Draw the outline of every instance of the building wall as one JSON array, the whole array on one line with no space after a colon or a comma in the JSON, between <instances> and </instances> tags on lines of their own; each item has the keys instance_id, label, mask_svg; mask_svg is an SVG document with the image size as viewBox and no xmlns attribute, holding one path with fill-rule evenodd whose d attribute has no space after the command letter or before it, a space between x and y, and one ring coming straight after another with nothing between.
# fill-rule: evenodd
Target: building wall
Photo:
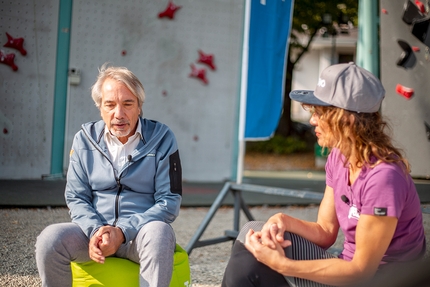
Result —
<instances>
[{"instance_id":1,"label":"building wall","mask_svg":"<svg viewBox=\"0 0 430 287\"><path fill-rule=\"evenodd\" d=\"M64 172L67 168L69 151L74 134L79 130L82 123L100 119L99 111L95 107L90 96L90 88L94 82L99 68L105 62L127 67L140 78L145 88L147 99L143 107L144 116L167 124L174 132L178 141L183 167L184 181L218 181L230 178L234 153L236 121L243 19L243 1L225 0L212 1L208 0L193 1L175 0L175 4L182 7L176 12L174 19L158 18L158 14L165 9L169 1L103 0L74 0L73 4L69 68L79 72L79 80L72 76L68 91L67 117L64 153ZM5 32L25 38L25 46L29 52L25 57L17 55L18 72L14 72L5 65L0 65L0 95L2 104L0 108L3 125L11 125L10 134L1 134L2 148L0 155L0 178L37 178L49 172L52 134L52 116L57 30L58 4L48 0L38 1L4 1L0 33L5 37ZM215 71L198 61L199 55L198 50L214 55ZM192 64L199 69L205 69L208 84L190 76ZM12 11L13 16L6 15L7 11Z\"/></svg>"},{"instance_id":2,"label":"building wall","mask_svg":"<svg viewBox=\"0 0 430 287\"><path fill-rule=\"evenodd\" d=\"M14 63L19 69L15 72L11 67L5 64L0 64L0 178L39 178L44 174L49 174L50 170L52 130L53 95L55 79L55 69L58 10L59 6L58 1L49 0L33 1L19 0L15 1L1 1L0 18L0 40L2 54L15 54ZM3 47L8 41L7 32L14 38L24 38L23 46L27 53L24 57L19 50L9 47Z\"/></svg>"},{"instance_id":3,"label":"building wall","mask_svg":"<svg viewBox=\"0 0 430 287\"><path fill-rule=\"evenodd\" d=\"M430 67L428 47L411 33L412 26L407 24L402 20L405 1L401 0L380 0L380 7L388 12L380 14L381 31L380 38L381 79L386 91L386 97L382 106L382 113L389 118L393 130L393 134L396 144L403 148L412 166L412 176L430 178L430 137L426 130L425 123L430 124L430 99L429 95L430 87ZM412 53L409 64L405 67L397 64L403 52L397 40L405 41L411 48L415 47L420 50ZM395 91L398 84L414 90L413 95L409 100Z\"/></svg>"}]
</instances>

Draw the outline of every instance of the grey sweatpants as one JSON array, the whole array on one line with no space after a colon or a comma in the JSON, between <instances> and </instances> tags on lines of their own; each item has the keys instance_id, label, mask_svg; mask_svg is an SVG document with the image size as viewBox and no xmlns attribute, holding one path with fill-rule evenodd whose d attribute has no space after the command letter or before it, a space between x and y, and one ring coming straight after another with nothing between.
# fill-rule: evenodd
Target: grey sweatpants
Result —
<instances>
[{"instance_id":1,"label":"grey sweatpants","mask_svg":"<svg viewBox=\"0 0 430 287\"><path fill-rule=\"evenodd\" d=\"M60 223L51 225L45 228L37 238L36 247L36 262L43 287L56 287L60 286L65 287L72 286L72 277L70 265L70 261L75 261L80 263L90 261L88 249L89 240L76 223ZM142 227L133 241L122 245L114 255L114 256L128 259L140 264L140 276L139 280L140 286L161 287L163 286L168 287L172 276L173 264L173 257L176 243L174 231L170 225L159 221L154 221L148 223Z\"/></svg>"}]
</instances>

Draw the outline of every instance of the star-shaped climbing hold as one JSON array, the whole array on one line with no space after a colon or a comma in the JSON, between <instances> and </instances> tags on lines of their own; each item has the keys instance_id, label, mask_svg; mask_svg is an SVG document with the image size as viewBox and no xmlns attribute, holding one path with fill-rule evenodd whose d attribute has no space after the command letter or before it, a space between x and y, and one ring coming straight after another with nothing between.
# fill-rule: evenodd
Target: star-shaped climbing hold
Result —
<instances>
[{"instance_id":1,"label":"star-shaped climbing hold","mask_svg":"<svg viewBox=\"0 0 430 287\"><path fill-rule=\"evenodd\" d=\"M194 64L191 64L190 66L192 71L191 72L189 75L189 77L193 77L202 80L204 84L208 84L208 81L206 77L206 71L203 67L203 69L199 69L194 66Z\"/></svg>"},{"instance_id":2,"label":"star-shaped climbing hold","mask_svg":"<svg viewBox=\"0 0 430 287\"><path fill-rule=\"evenodd\" d=\"M6 47L13 48L17 50L24 56L28 53L27 52L23 47L24 38L13 38L10 34L6 33L8 40L6 44L3 46Z\"/></svg>"},{"instance_id":3,"label":"star-shaped climbing hold","mask_svg":"<svg viewBox=\"0 0 430 287\"><path fill-rule=\"evenodd\" d=\"M214 64L214 56L211 54L205 54L203 51L199 50L198 51L198 52L200 56L198 60L196 60L200 63L203 63L209 66L212 70L216 70L216 66Z\"/></svg>"},{"instance_id":4,"label":"star-shaped climbing hold","mask_svg":"<svg viewBox=\"0 0 430 287\"><path fill-rule=\"evenodd\" d=\"M176 5L171 1L170 0L166 8L162 13L161 11L158 15L158 18L161 18L166 17L172 19L173 19L175 14L177 10L178 10L183 6L178 6Z\"/></svg>"},{"instance_id":5,"label":"star-shaped climbing hold","mask_svg":"<svg viewBox=\"0 0 430 287\"><path fill-rule=\"evenodd\" d=\"M0 50L0 63L1 63L5 64L9 66L14 70L12 71L17 71L18 69L14 62L15 56L15 54L14 53L8 54L4 53L4 51Z\"/></svg>"}]
</instances>

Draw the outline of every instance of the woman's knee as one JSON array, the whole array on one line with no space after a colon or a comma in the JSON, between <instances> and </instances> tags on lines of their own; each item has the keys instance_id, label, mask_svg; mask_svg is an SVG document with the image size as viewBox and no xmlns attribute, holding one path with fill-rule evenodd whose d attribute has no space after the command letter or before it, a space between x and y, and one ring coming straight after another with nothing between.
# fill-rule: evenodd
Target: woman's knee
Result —
<instances>
[{"instance_id":1,"label":"woman's knee","mask_svg":"<svg viewBox=\"0 0 430 287\"><path fill-rule=\"evenodd\" d=\"M283 276L257 260L246 248L243 243L236 241L233 247L230 259L225 271L222 285L223 287L244 286L288 286L288 285Z\"/></svg>"},{"instance_id":2,"label":"woman's knee","mask_svg":"<svg viewBox=\"0 0 430 287\"><path fill-rule=\"evenodd\" d=\"M245 223L241 229L239 234L237 238L237 240L243 243L245 243L246 234L247 234L250 229L252 229L255 231L259 231L261 230L265 223L266 222L260 221L250 221L246 223Z\"/></svg>"},{"instance_id":3,"label":"woman's knee","mask_svg":"<svg viewBox=\"0 0 430 287\"><path fill-rule=\"evenodd\" d=\"M224 276L225 286L246 286L245 282L249 283L253 282L255 277L258 277L260 263L255 258L245 247L241 242L236 241L233 247L230 259L226 268Z\"/></svg>"}]
</instances>

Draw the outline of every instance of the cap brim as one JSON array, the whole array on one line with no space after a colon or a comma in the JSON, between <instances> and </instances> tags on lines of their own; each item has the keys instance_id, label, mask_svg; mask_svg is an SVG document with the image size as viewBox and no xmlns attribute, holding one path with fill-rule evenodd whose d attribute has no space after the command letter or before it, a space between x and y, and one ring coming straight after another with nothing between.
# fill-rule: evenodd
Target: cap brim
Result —
<instances>
[{"instance_id":1,"label":"cap brim","mask_svg":"<svg viewBox=\"0 0 430 287\"><path fill-rule=\"evenodd\" d=\"M289 96L291 99L304 104L319 106L331 106L331 105L318 99L319 98L315 97L314 92L310 90L295 90L290 92Z\"/></svg>"}]
</instances>

